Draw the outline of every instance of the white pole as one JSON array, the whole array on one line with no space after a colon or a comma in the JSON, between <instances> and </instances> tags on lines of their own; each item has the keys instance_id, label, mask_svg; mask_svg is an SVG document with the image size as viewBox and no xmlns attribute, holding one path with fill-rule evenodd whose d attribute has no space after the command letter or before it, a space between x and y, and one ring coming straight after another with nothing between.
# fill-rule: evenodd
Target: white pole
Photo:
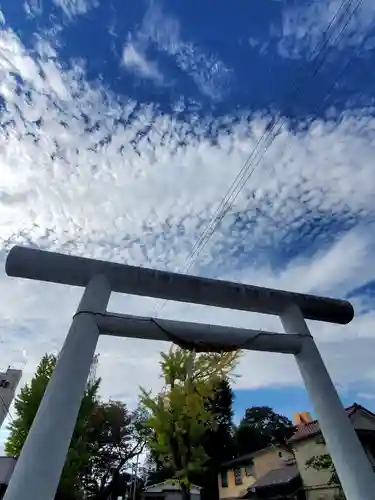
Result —
<instances>
[{"instance_id":1,"label":"white pole","mask_svg":"<svg viewBox=\"0 0 375 500\"><path fill-rule=\"evenodd\" d=\"M99 335L99 330L92 313L105 312L111 293L110 286L105 276L95 276L89 283L86 288L60 354L55 368L11 478L10 482L3 500L53 500L57 489L68 450L93 359Z\"/></svg>"},{"instance_id":2,"label":"white pole","mask_svg":"<svg viewBox=\"0 0 375 500\"><path fill-rule=\"evenodd\" d=\"M319 421L320 426L347 500L375 500L375 475L363 448L345 411L313 338L310 334L308 327L299 309L293 306L280 317L286 333L298 333L306 335L301 351L295 355L299 368Z\"/></svg>"},{"instance_id":3,"label":"white pole","mask_svg":"<svg viewBox=\"0 0 375 500\"><path fill-rule=\"evenodd\" d=\"M135 467L134 483L133 488L133 493L132 500L135 500L137 484L138 465L139 463L139 455L137 455L137 457Z\"/></svg>"}]
</instances>

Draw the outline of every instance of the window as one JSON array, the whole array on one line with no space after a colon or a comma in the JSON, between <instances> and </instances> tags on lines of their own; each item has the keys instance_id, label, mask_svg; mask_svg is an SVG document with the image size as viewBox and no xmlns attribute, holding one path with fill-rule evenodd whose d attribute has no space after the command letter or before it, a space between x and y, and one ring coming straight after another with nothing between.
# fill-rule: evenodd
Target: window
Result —
<instances>
[{"instance_id":1,"label":"window","mask_svg":"<svg viewBox=\"0 0 375 500\"><path fill-rule=\"evenodd\" d=\"M222 472L221 470L221 486L224 487L228 487L228 472L227 470L223 470Z\"/></svg>"},{"instance_id":2,"label":"window","mask_svg":"<svg viewBox=\"0 0 375 500\"><path fill-rule=\"evenodd\" d=\"M253 475L252 472L252 468L250 466L246 466L245 469L245 475L248 477Z\"/></svg>"},{"instance_id":3,"label":"window","mask_svg":"<svg viewBox=\"0 0 375 500\"><path fill-rule=\"evenodd\" d=\"M4 379L0 381L0 388L8 388L10 386L10 382Z\"/></svg>"},{"instance_id":4,"label":"window","mask_svg":"<svg viewBox=\"0 0 375 500\"><path fill-rule=\"evenodd\" d=\"M241 485L242 483L242 472L241 468L238 468L234 469L235 484L237 485Z\"/></svg>"}]
</instances>

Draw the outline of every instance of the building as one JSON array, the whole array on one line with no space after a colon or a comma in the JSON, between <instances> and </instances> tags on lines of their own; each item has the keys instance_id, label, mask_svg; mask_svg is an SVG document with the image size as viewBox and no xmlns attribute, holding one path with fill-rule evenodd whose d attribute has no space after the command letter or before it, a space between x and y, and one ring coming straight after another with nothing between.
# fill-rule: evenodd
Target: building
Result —
<instances>
[{"instance_id":1,"label":"building","mask_svg":"<svg viewBox=\"0 0 375 500\"><path fill-rule=\"evenodd\" d=\"M0 500L4 496L7 486L8 485L16 463L16 458L12 457L6 457L2 456L4 457L0 457Z\"/></svg>"},{"instance_id":2,"label":"building","mask_svg":"<svg viewBox=\"0 0 375 500\"><path fill-rule=\"evenodd\" d=\"M6 372L0 372L0 427L1 427L9 411L10 406L14 398L16 390L21 378L22 374L22 370L8 368Z\"/></svg>"},{"instance_id":3,"label":"building","mask_svg":"<svg viewBox=\"0 0 375 500\"><path fill-rule=\"evenodd\" d=\"M312 419L309 413L303 413L294 415L294 422L296 426L296 431L288 443L292 446L298 469L303 483L306 496L306 500L333 500L339 491L335 485L330 484L331 472L326 470L317 470L311 467L306 467L306 463L312 458L316 456L329 454L328 450L321 432L318 421ZM346 408L346 412L354 427L368 457L375 469L375 414L360 405L355 403L351 406Z\"/></svg>"},{"instance_id":4,"label":"building","mask_svg":"<svg viewBox=\"0 0 375 500\"><path fill-rule=\"evenodd\" d=\"M256 500L306 500L303 484L298 468L293 460L288 463L284 467L276 469L270 471L254 483L249 489L245 498Z\"/></svg>"},{"instance_id":5,"label":"building","mask_svg":"<svg viewBox=\"0 0 375 500\"><path fill-rule=\"evenodd\" d=\"M220 500L233 500L239 498L246 498L256 500L333 500L340 491L337 485L331 483L332 471L328 470L317 470L312 467L307 467L307 462L314 457L329 454L317 420L313 420L308 412L294 414L295 432L288 442L288 447L271 446L251 454L242 456L223 464L219 480L219 490ZM354 427L368 457L375 470L375 414L360 405L355 403L345 410Z\"/></svg>"},{"instance_id":6,"label":"building","mask_svg":"<svg viewBox=\"0 0 375 500\"><path fill-rule=\"evenodd\" d=\"M182 494L181 489L178 483L174 483L169 481L166 481L158 484L151 485L145 488L141 495L142 500L182 500ZM190 491L191 495L191 500L200 500L200 492L201 488L193 484Z\"/></svg>"},{"instance_id":7,"label":"building","mask_svg":"<svg viewBox=\"0 0 375 500\"><path fill-rule=\"evenodd\" d=\"M226 500L238 498L243 498L256 487L256 483L262 478L272 471L283 469L294 462L294 458L293 453L280 446L270 446L252 453L244 455L229 461L223 464L219 476L219 496L220 500ZM296 476L299 473L294 471Z\"/></svg>"}]
</instances>

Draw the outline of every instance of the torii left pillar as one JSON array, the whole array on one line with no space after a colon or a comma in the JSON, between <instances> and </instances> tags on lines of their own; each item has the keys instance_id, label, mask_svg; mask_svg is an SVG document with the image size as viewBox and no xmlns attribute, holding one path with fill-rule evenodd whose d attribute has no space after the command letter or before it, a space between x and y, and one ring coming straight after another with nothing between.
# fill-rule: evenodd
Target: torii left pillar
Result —
<instances>
[{"instance_id":1,"label":"torii left pillar","mask_svg":"<svg viewBox=\"0 0 375 500\"><path fill-rule=\"evenodd\" d=\"M53 376L49 383L11 478L4 500L16 499L45 500L51 500L55 497L56 491L64 465L92 363L100 333L94 315L96 313L105 313L110 298L111 290L108 280L103 276L95 276L88 284L83 295L69 331L57 361Z\"/></svg>"}]
</instances>

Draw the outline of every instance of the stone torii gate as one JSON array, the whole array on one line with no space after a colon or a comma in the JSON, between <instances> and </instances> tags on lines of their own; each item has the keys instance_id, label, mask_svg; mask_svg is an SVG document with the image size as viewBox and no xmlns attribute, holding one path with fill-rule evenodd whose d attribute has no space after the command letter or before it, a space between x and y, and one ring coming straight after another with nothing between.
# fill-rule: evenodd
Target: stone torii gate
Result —
<instances>
[{"instance_id":1,"label":"stone torii gate","mask_svg":"<svg viewBox=\"0 0 375 500\"><path fill-rule=\"evenodd\" d=\"M16 246L8 254L5 271L10 276L84 287L84 292L61 351L54 371L10 481L4 500L53 500L64 464L98 340L100 334L136 338L173 341L197 350L234 348L283 353L294 355L317 416L347 500L375 500L375 475L344 409L307 325L304 319L346 324L354 318L353 305L345 301L191 276L66 255ZM158 319L110 313L106 310L112 290L117 292L261 313L280 316L286 334L203 324Z\"/></svg>"}]
</instances>

